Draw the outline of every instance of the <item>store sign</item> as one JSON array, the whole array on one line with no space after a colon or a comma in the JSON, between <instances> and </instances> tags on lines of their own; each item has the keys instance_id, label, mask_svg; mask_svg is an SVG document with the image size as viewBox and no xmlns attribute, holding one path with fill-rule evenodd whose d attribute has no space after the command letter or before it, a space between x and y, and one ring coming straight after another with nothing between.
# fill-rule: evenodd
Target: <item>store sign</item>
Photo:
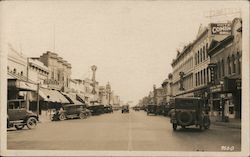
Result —
<instances>
[{"instance_id":1,"label":"store sign","mask_svg":"<svg viewBox=\"0 0 250 157\"><path fill-rule=\"evenodd\" d=\"M210 87L210 91L211 93L220 92L223 90L223 85L219 84L220 85L217 85Z\"/></svg>"},{"instance_id":2,"label":"store sign","mask_svg":"<svg viewBox=\"0 0 250 157\"><path fill-rule=\"evenodd\" d=\"M211 33L214 35L230 35L231 33L231 24L227 23L212 23L211 26Z\"/></svg>"}]
</instances>

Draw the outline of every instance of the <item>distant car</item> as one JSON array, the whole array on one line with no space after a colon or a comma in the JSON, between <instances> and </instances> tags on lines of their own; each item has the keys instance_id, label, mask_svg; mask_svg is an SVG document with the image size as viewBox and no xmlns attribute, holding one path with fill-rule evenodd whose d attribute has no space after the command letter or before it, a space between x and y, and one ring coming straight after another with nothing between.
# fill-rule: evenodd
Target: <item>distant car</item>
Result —
<instances>
[{"instance_id":1,"label":"distant car","mask_svg":"<svg viewBox=\"0 0 250 157\"><path fill-rule=\"evenodd\" d=\"M120 112L125 113L129 113L129 105L125 105L123 106L122 107L122 111Z\"/></svg>"},{"instance_id":2,"label":"distant car","mask_svg":"<svg viewBox=\"0 0 250 157\"><path fill-rule=\"evenodd\" d=\"M38 119L37 115L32 112L25 109L8 109L7 124L7 128L14 127L18 130L20 130L24 128L26 125L28 129L33 129L37 126L38 120Z\"/></svg>"},{"instance_id":3,"label":"distant car","mask_svg":"<svg viewBox=\"0 0 250 157\"><path fill-rule=\"evenodd\" d=\"M207 112L207 108L204 102L201 98L188 97L185 97L181 98L175 98L174 101L174 110L172 110L171 114L171 118L170 122L171 122L173 126L173 130L177 130L177 126L182 126L180 127L184 128L188 126L195 125L195 126L200 128L200 130L203 130L203 128L208 129L210 125L210 120L209 116Z\"/></svg>"},{"instance_id":4,"label":"distant car","mask_svg":"<svg viewBox=\"0 0 250 157\"><path fill-rule=\"evenodd\" d=\"M157 115L157 105L151 104L147 106L147 115L152 114Z\"/></svg>"},{"instance_id":5,"label":"distant car","mask_svg":"<svg viewBox=\"0 0 250 157\"><path fill-rule=\"evenodd\" d=\"M140 107L139 106L135 106L133 109L136 111L140 111Z\"/></svg>"},{"instance_id":6,"label":"distant car","mask_svg":"<svg viewBox=\"0 0 250 157\"><path fill-rule=\"evenodd\" d=\"M53 122L55 120L61 120L77 118L84 119L88 117L89 115L89 110L86 110L86 106L83 104L71 104L67 105L64 105L61 109L56 111L52 117Z\"/></svg>"}]
</instances>

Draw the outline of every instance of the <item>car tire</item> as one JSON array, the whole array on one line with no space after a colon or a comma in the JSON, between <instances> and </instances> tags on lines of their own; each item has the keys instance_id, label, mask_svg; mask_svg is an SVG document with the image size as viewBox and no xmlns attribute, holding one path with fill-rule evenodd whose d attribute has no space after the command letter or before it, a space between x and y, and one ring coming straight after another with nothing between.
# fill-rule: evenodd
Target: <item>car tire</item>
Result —
<instances>
[{"instance_id":1,"label":"car tire","mask_svg":"<svg viewBox=\"0 0 250 157\"><path fill-rule=\"evenodd\" d=\"M185 112L179 112L177 116L177 117L179 124L184 126L188 125L192 122L193 118L193 116L191 112L183 111ZM187 117L187 121L186 119Z\"/></svg>"},{"instance_id":2,"label":"car tire","mask_svg":"<svg viewBox=\"0 0 250 157\"><path fill-rule=\"evenodd\" d=\"M18 130L22 130L24 127L24 125L15 125L15 128Z\"/></svg>"},{"instance_id":3,"label":"car tire","mask_svg":"<svg viewBox=\"0 0 250 157\"><path fill-rule=\"evenodd\" d=\"M177 129L177 124L173 123L173 130L176 131Z\"/></svg>"},{"instance_id":4,"label":"car tire","mask_svg":"<svg viewBox=\"0 0 250 157\"><path fill-rule=\"evenodd\" d=\"M64 114L60 114L58 118L61 122L62 121L66 119L66 116Z\"/></svg>"},{"instance_id":5,"label":"car tire","mask_svg":"<svg viewBox=\"0 0 250 157\"><path fill-rule=\"evenodd\" d=\"M34 117L29 117L26 122L27 127L30 129L34 129L37 125L37 119Z\"/></svg>"},{"instance_id":6,"label":"car tire","mask_svg":"<svg viewBox=\"0 0 250 157\"><path fill-rule=\"evenodd\" d=\"M80 119L84 119L87 118L87 115L83 114L85 113L80 113L79 116Z\"/></svg>"}]
</instances>

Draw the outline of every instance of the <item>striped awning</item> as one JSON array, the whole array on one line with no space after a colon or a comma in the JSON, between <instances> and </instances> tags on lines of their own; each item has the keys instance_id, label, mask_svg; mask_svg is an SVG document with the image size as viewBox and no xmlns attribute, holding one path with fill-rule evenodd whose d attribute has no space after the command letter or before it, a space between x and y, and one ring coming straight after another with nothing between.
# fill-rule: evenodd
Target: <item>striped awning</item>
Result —
<instances>
[{"instance_id":1,"label":"striped awning","mask_svg":"<svg viewBox=\"0 0 250 157\"><path fill-rule=\"evenodd\" d=\"M39 95L44 99L42 100L51 102L64 103L70 103L69 99L68 101L67 98L65 96L58 91L57 90L53 90L44 88L40 88L39 93Z\"/></svg>"}]
</instances>

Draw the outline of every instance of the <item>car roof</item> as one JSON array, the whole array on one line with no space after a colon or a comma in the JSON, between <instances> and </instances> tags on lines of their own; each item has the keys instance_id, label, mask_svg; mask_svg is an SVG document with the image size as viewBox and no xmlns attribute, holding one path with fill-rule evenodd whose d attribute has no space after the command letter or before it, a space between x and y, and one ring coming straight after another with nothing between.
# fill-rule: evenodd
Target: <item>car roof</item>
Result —
<instances>
[{"instance_id":1,"label":"car roof","mask_svg":"<svg viewBox=\"0 0 250 157\"><path fill-rule=\"evenodd\" d=\"M193 100L191 99L201 100L201 98L199 97L176 97L172 99L188 99Z\"/></svg>"},{"instance_id":2,"label":"car roof","mask_svg":"<svg viewBox=\"0 0 250 157\"><path fill-rule=\"evenodd\" d=\"M64 107L77 106L86 106L86 104L68 104L66 105L62 106Z\"/></svg>"}]
</instances>

